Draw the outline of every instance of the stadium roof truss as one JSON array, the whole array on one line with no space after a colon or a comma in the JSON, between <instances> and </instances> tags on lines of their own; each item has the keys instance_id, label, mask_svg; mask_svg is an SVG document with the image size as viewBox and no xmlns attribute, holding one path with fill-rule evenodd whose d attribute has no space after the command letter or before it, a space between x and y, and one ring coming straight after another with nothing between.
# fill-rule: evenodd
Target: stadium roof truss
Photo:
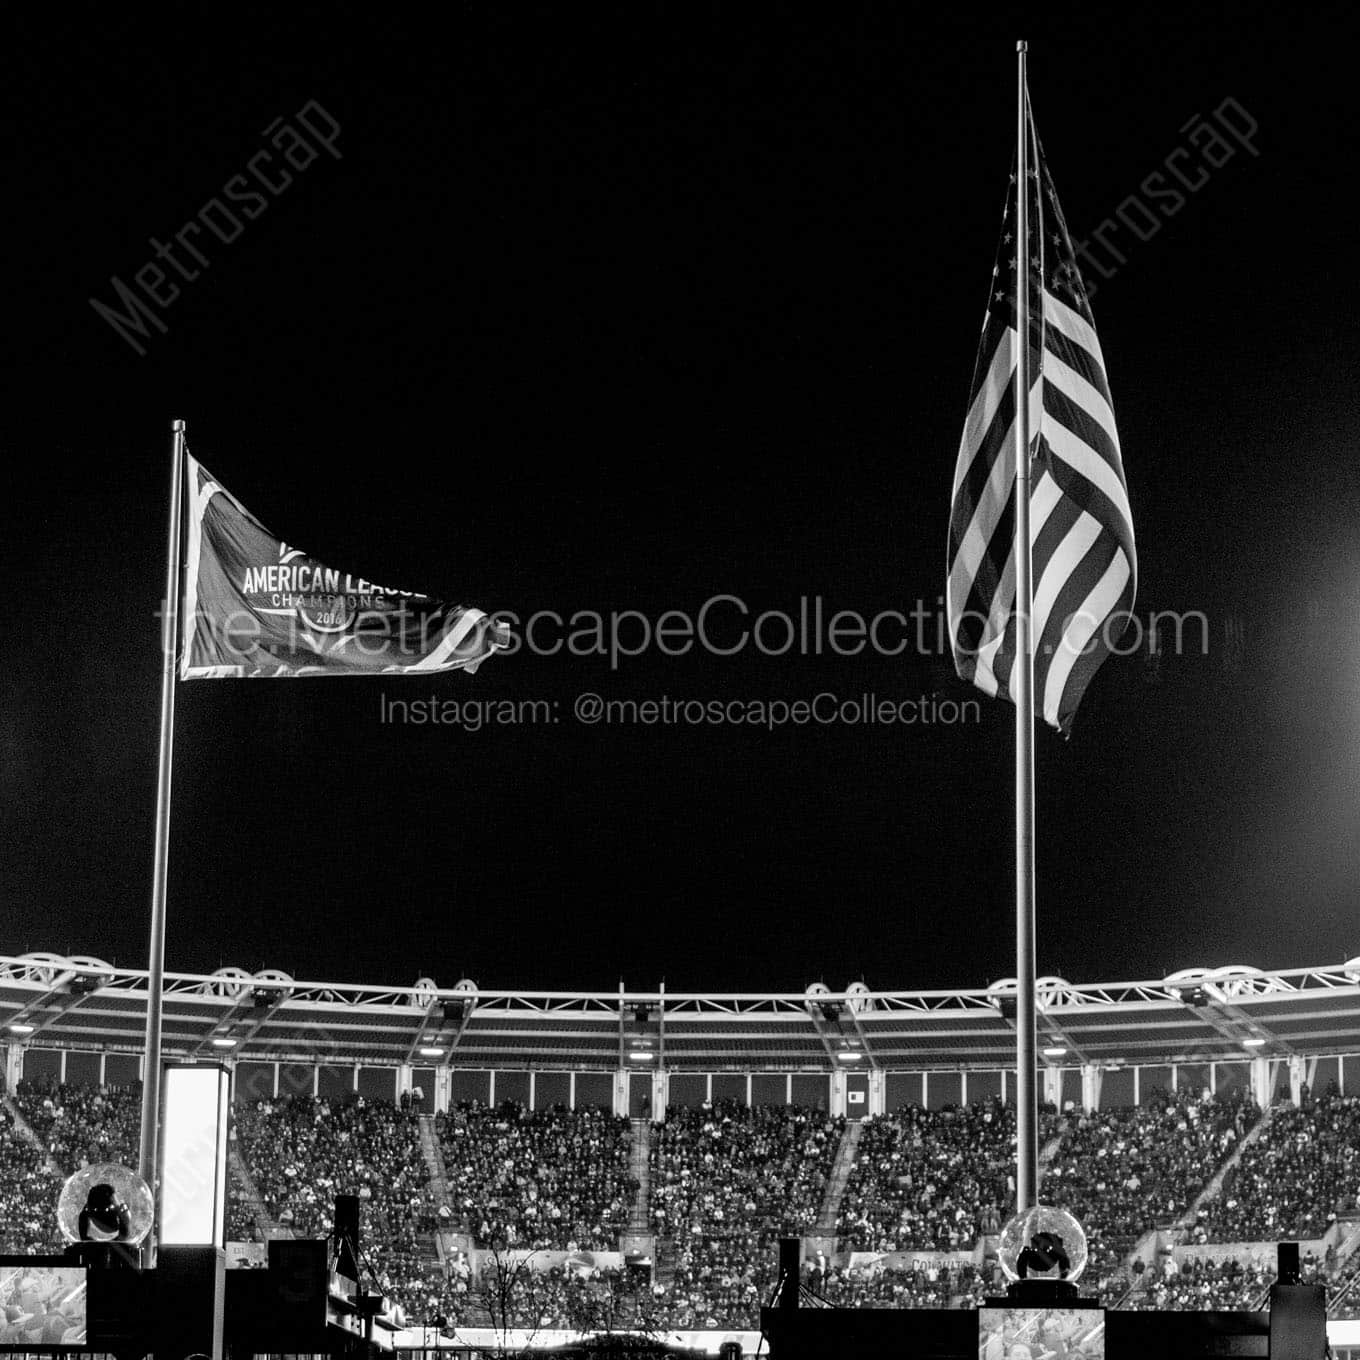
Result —
<instances>
[{"instance_id":1,"label":"stadium roof truss","mask_svg":"<svg viewBox=\"0 0 1360 1360\"><path fill-rule=\"evenodd\" d=\"M280 972L225 969L211 975L165 974L163 1044L167 1057L339 1065L596 1070L660 1067L673 1071L995 1070L1014 1066L1014 982L1009 979L980 990L871 993L859 983L845 992L682 994L655 991L575 992L483 990L466 980L450 991L425 978L409 988L298 981ZM1187 970L1160 981L1078 985L1047 977L1038 982L1038 1028L1046 1064L1057 1067L1185 1064L1360 1053L1360 959L1342 965L1271 972L1245 967ZM113 966L91 956L0 955L0 1020L11 1043L56 1049L135 1053L143 1048L148 973Z\"/></svg>"}]
</instances>

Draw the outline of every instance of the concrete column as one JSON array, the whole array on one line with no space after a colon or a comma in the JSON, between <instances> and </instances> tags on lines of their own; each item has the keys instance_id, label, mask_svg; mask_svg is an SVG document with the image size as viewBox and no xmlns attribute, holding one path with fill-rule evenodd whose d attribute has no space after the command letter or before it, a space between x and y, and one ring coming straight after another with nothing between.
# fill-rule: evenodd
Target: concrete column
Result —
<instances>
[{"instance_id":1,"label":"concrete column","mask_svg":"<svg viewBox=\"0 0 1360 1360\"><path fill-rule=\"evenodd\" d=\"M615 1116L627 1118L629 1114L629 1086L630 1072L626 1070L615 1071L613 1086L613 1112Z\"/></svg>"},{"instance_id":2,"label":"concrete column","mask_svg":"<svg viewBox=\"0 0 1360 1360\"><path fill-rule=\"evenodd\" d=\"M886 1074L880 1069L871 1069L869 1076L869 1091L868 1095L869 1105L868 1113L870 1117L883 1115L886 1110Z\"/></svg>"},{"instance_id":3,"label":"concrete column","mask_svg":"<svg viewBox=\"0 0 1360 1360\"><path fill-rule=\"evenodd\" d=\"M1055 1066L1046 1066L1043 1070L1043 1097L1046 1102L1061 1110L1062 1106L1062 1070Z\"/></svg>"},{"instance_id":4,"label":"concrete column","mask_svg":"<svg viewBox=\"0 0 1360 1360\"><path fill-rule=\"evenodd\" d=\"M24 1050L24 1045L12 1041L6 1047L5 1086L6 1093L12 1096L16 1093L18 1083L22 1075Z\"/></svg>"},{"instance_id":5,"label":"concrete column","mask_svg":"<svg viewBox=\"0 0 1360 1360\"><path fill-rule=\"evenodd\" d=\"M1306 1058L1300 1055L1291 1055L1288 1060L1291 1101L1296 1108L1301 1104L1301 1087L1306 1081L1311 1085L1309 1066Z\"/></svg>"},{"instance_id":6,"label":"concrete column","mask_svg":"<svg viewBox=\"0 0 1360 1360\"><path fill-rule=\"evenodd\" d=\"M451 1069L441 1065L435 1069L435 1079L433 1097L433 1108L435 1113L447 1113L451 1102Z\"/></svg>"},{"instance_id":7,"label":"concrete column","mask_svg":"<svg viewBox=\"0 0 1360 1360\"><path fill-rule=\"evenodd\" d=\"M667 1115L669 1075L666 1069L658 1069L652 1075L651 1111L651 1118L653 1122L664 1122Z\"/></svg>"},{"instance_id":8,"label":"concrete column","mask_svg":"<svg viewBox=\"0 0 1360 1360\"><path fill-rule=\"evenodd\" d=\"M1264 1109L1270 1104L1271 1094L1271 1082L1270 1061L1262 1056L1251 1059L1251 1087L1254 1100Z\"/></svg>"},{"instance_id":9,"label":"concrete column","mask_svg":"<svg viewBox=\"0 0 1360 1360\"><path fill-rule=\"evenodd\" d=\"M846 1098L847 1090L846 1073L838 1068L831 1073L830 1113L834 1117L844 1117L847 1112L847 1103Z\"/></svg>"},{"instance_id":10,"label":"concrete column","mask_svg":"<svg viewBox=\"0 0 1360 1360\"><path fill-rule=\"evenodd\" d=\"M1084 1112L1089 1113L1096 1111L1099 1107L1103 1075L1102 1068L1094 1064L1086 1064L1081 1068L1082 1082L1082 1107Z\"/></svg>"}]
</instances>

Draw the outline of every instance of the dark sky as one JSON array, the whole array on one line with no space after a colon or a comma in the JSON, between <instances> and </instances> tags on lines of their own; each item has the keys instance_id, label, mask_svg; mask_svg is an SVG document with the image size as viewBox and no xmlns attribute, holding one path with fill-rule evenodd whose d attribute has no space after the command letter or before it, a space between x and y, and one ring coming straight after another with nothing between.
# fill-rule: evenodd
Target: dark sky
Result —
<instances>
[{"instance_id":1,"label":"dark sky","mask_svg":"<svg viewBox=\"0 0 1360 1360\"><path fill-rule=\"evenodd\" d=\"M803 596L869 615L941 596L950 484L1013 141L1014 39L1029 38L1035 115L1070 227L1112 277L1090 270L1140 545L1139 612L1202 611L1209 653L1111 661L1092 684L1070 742L1039 732L1039 970L1079 980L1156 977L1189 964L1323 964L1360 954L1360 309L1356 295L1354 32L1342 9L1278 18L1242 5L1118 21L1086 6L928 16L908 5L474 4L446 7L184 8L153 15L11 16L7 86L20 113L11 201L7 558L0 870L5 952L45 948L144 964L151 860L169 419L185 418L192 450L267 526L332 566L496 610L695 612L715 593L796 614ZM1012 710L984 700L980 723L780 729L582 725L571 714L579 693L619 699L969 698L946 657L658 656L633 659L498 657L469 678L182 684L178 712L168 967L278 966L299 977L520 987L780 990L863 978L876 988L978 986L1012 972ZM338 159L322 155L182 289L140 357L93 311L234 176L310 100L339 121ZM381 697L556 703L556 723L481 729L382 726ZM1258 128L1215 168L1185 128L1228 101ZM1172 215L1142 186L1177 150L1197 188Z\"/></svg>"}]
</instances>

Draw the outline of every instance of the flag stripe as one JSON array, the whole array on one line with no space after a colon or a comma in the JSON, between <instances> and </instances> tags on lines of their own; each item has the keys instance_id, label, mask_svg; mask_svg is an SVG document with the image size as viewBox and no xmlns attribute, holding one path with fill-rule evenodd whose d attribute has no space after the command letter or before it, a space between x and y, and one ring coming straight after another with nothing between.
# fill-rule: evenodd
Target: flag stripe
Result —
<instances>
[{"instance_id":1,"label":"flag stripe","mask_svg":"<svg viewBox=\"0 0 1360 1360\"><path fill-rule=\"evenodd\" d=\"M1052 181L1040 154L1037 173L1023 186L1035 241L1043 243L1041 255L1027 261L1012 260L1018 186L1012 181L953 482L946 581L946 601L956 670L986 693L1012 699L1018 682L1014 550L1014 395L1018 338L1014 279L1020 266L1029 274L1042 324L1030 332L1034 387L1031 392L1032 470L1030 496L1035 709L1046 720L1067 733L1086 687L1116 639L1106 636L1136 597L1136 564L1133 519L1104 359Z\"/></svg>"},{"instance_id":2,"label":"flag stripe","mask_svg":"<svg viewBox=\"0 0 1360 1360\"><path fill-rule=\"evenodd\" d=\"M1049 665L1043 700L1045 720L1056 726L1059 722L1059 710L1063 692L1073 668L1100 627L1116 609L1131 578L1129 560L1120 552L1115 555L1093 591L1088 595L1083 609L1063 635L1063 641Z\"/></svg>"},{"instance_id":3,"label":"flag stripe","mask_svg":"<svg viewBox=\"0 0 1360 1360\"><path fill-rule=\"evenodd\" d=\"M953 491L956 496L962 481L993 424L1002 402L1011 399L1016 358L1015 331L1007 327L989 365L987 374L971 404L963 435Z\"/></svg>"}]
</instances>

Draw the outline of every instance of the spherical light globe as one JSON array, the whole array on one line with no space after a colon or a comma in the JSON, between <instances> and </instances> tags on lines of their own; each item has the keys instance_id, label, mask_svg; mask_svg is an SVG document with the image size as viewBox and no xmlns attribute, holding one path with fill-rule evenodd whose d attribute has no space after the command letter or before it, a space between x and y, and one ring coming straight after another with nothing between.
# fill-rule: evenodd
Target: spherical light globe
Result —
<instances>
[{"instance_id":1,"label":"spherical light globe","mask_svg":"<svg viewBox=\"0 0 1360 1360\"><path fill-rule=\"evenodd\" d=\"M1010 1282L1022 1278L1019 1267L1021 1253L1035 1245L1040 1259L1053 1262L1047 1269L1037 1265L1031 1257L1026 1273L1027 1278L1060 1278L1074 1283L1086 1268L1088 1252L1085 1233L1077 1219L1062 1208L1039 1205L1014 1215L1003 1226L998 1247L998 1257L1003 1273ZM1053 1258L1049 1249L1053 1247L1055 1237L1057 1245L1066 1256L1069 1264L1065 1270Z\"/></svg>"},{"instance_id":2,"label":"spherical light globe","mask_svg":"<svg viewBox=\"0 0 1360 1360\"><path fill-rule=\"evenodd\" d=\"M136 1171L120 1164L106 1163L88 1166L75 1173L65 1182L58 1201L58 1228L68 1243L80 1240L78 1227L81 1211L85 1208L90 1189L95 1185L106 1184L112 1187L115 1200L128 1206L131 1232L129 1242L138 1244L146 1237L154 1221L154 1200L150 1189Z\"/></svg>"}]
</instances>

